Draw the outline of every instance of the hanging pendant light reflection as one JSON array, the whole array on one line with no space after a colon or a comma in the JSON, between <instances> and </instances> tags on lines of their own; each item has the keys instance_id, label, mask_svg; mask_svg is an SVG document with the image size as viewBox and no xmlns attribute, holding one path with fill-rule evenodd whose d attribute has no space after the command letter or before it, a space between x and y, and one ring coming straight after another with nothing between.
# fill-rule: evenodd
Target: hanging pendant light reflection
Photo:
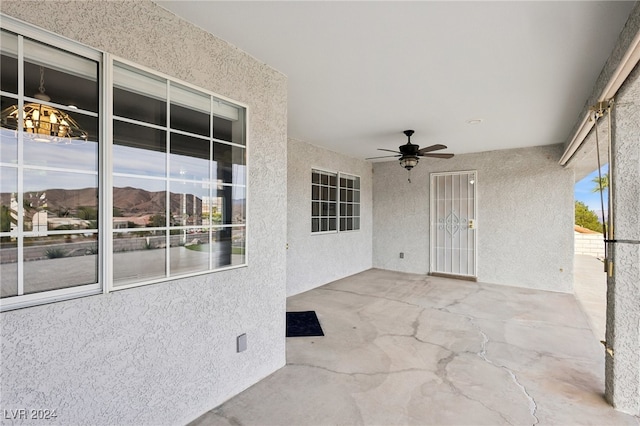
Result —
<instances>
[{"instance_id":1,"label":"hanging pendant light reflection","mask_svg":"<svg viewBox=\"0 0 640 426\"><path fill-rule=\"evenodd\" d=\"M55 143L67 143L78 142L83 143L87 141L88 136L87 132L80 128L77 122L65 112L47 104L32 102L24 105L23 112L23 125L22 130L28 138L36 142ZM1 111L1 121L2 127L14 130L19 130L19 115L20 111L17 105L13 105ZM45 94L44 79L44 68L40 66L40 81L39 92L34 95L35 98L43 102L50 102L51 98Z\"/></svg>"}]
</instances>

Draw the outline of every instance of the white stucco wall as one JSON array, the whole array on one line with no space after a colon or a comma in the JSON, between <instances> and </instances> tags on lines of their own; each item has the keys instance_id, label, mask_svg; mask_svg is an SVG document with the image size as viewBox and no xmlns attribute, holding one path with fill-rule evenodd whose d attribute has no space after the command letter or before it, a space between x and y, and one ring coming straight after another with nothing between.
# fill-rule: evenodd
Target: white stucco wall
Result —
<instances>
[{"instance_id":1,"label":"white stucco wall","mask_svg":"<svg viewBox=\"0 0 640 426\"><path fill-rule=\"evenodd\" d=\"M286 77L226 43L183 21L151 2L45 2L1 1L2 12L93 47L127 59L248 105L249 201L247 214L249 267L2 313L1 345L2 353L0 406L4 409L57 409L57 419L49 424L183 425L285 365L286 232L286 150ZM236 335L248 333L248 351L236 354Z\"/></svg>"},{"instance_id":2,"label":"white stucco wall","mask_svg":"<svg viewBox=\"0 0 640 426\"><path fill-rule=\"evenodd\" d=\"M371 268L372 262L372 167L370 162L349 157L300 141L289 139L288 148L287 241L287 296L303 292L327 283ZM361 181L361 227L359 231L319 234L311 234L311 172L313 168L329 171L346 173L359 176Z\"/></svg>"},{"instance_id":3,"label":"white stucco wall","mask_svg":"<svg viewBox=\"0 0 640 426\"><path fill-rule=\"evenodd\" d=\"M407 171L401 168L396 161L374 164L373 222L374 230L373 267L423 274L429 272L429 185L431 172L477 170L477 219L478 281L564 292L572 292L574 243L573 190L573 171L557 165L563 149L561 145L548 146L458 155L448 160L424 159L411 171L411 184L407 180ZM404 252L404 259L399 258L399 252Z\"/></svg>"},{"instance_id":4,"label":"white stucco wall","mask_svg":"<svg viewBox=\"0 0 640 426\"><path fill-rule=\"evenodd\" d=\"M608 275L607 290L607 314L606 337L607 347L613 348L613 356L605 355L606 367L605 396L616 408L640 417L640 212L640 64L636 66L616 95L612 125L613 125L611 182L613 194L612 211L614 230L611 238L617 242L608 244L608 252L612 265L612 275ZM640 32L640 2L631 21Z\"/></svg>"}]
</instances>

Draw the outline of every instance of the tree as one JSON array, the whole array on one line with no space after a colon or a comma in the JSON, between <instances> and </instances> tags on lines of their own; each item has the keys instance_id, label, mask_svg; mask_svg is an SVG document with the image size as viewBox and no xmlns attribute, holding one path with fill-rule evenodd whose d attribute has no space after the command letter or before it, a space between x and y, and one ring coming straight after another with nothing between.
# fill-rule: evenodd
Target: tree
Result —
<instances>
[{"instance_id":1,"label":"tree","mask_svg":"<svg viewBox=\"0 0 640 426\"><path fill-rule=\"evenodd\" d=\"M158 214L154 215L149 218L148 227L162 227L166 226L166 217L163 215Z\"/></svg>"},{"instance_id":2,"label":"tree","mask_svg":"<svg viewBox=\"0 0 640 426\"><path fill-rule=\"evenodd\" d=\"M602 232L602 224L598 220L596 213L590 210L587 205L582 202L575 200L575 224L582 227L598 232Z\"/></svg>"},{"instance_id":3,"label":"tree","mask_svg":"<svg viewBox=\"0 0 640 426\"><path fill-rule=\"evenodd\" d=\"M12 222L11 211L9 207L5 205L0 205L0 232L10 232Z\"/></svg>"},{"instance_id":4,"label":"tree","mask_svg":"<svg viewBox=\"0 0 640 426\"><path fill-rule=\"evenodd\" d=\"M77 214L78 218L86 220L97 220L98 218L98 213L96 208L88 206L79 206L77 210Z\"/></svg>"},{"instance_id":5,"label":"tree","mask_svg":"<svg viewBox=\"0 0 640 426\"><path fill-rule=\"evenodd\" d=\"M593 189L592 188L592 192L599 192L608 189L609 183L609 174L607 173L601 177L597 176L592 179L592 181L595 185Z\"/></svg>"}]
</instances>

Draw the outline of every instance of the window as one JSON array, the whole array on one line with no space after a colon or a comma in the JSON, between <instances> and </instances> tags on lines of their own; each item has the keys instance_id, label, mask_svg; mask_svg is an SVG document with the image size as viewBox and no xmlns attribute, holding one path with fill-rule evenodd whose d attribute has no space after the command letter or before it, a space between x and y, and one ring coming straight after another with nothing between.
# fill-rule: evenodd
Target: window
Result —
<instances>
[{"instance_id":1,"label":"window","mask_svg":"<svg viewBox=\"0 0 640 426\"><path fill-rule=\"evenodd\" d=\"M340 231L360 230L360 178L358 177L340 173Z\"/></svg>"},{"instance_id":2,"label":"window","mask_svg":"<svg viewBox=\"0 0 640 426\"><path fill-rule=\"evenodd\" d=\"M23 306L37 300L52 300L73 293L99 292L100 261L99 256L99 145L101 141L99 130L100 109L99 90L101 54L83 51L84 57L72 51L41 43L18 34L3 30L0 35L1 62L0 195L0 286L3 309L6 301Z\"/></svg>"},{"instance_id":3,"label":"window","mask_svg":"<svg viewBox=\"0 0 640 426\"><path fill-rule=\"evenodd\" d=\"M328 172L313 169L312 176L311 229L312 233L360 230L360 178L349 174Z\"/></svg>"},{"instance_id":4,"label":"window","mask_svg":"<svg viewBox=\"0 0 640 426\"><path fill-rule=\"evenodd\" d=\"M113 245L113 286L122 287L244 264L245 218L245 177L244 114L242 109L200 91L154 75L123 63L114 62L113 91Z\"/></svg>"},{"instance_id":5,"label":"window","mask_svg":"<svg viewBox=\"0 0 640 426\"><path fill-rule=\"evenodd\" d=\"M0 136L0 309L7 310L246 265L246 154L245 109L209 93L120 60L103 61L104 54L4 17L0 40L1 58L0 98L2 113ZM113 77L112 87L104 87L101 70L107 69Z\"/></svg>"},{"instance_id":6,"label":"window","mask_svg":"<svg viewBox=\"0 0 640 426\"><path fill-rule=\"evenodd\" d=\"M316 170L312 170L312 232L319 232L336 231L337 227L336 221L337 215L337 174Z\"/></svg>"}]
</instances>

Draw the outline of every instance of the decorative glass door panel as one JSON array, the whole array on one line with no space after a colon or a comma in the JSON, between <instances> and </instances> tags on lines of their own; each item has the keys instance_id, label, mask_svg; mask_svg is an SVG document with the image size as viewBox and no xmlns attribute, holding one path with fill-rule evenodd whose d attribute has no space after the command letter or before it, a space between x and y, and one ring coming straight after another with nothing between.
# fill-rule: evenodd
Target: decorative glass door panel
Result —
<instances>
[{"instance_id":1,"label":"decorative glass door panel","mask_svg":"<svg viewBox=\"0 0 640 426\"><path fill-rule=\"evenodd\" d=\"M476 194L477 180L475 171L431 173L431 202L430 255L431 273L460 276L476 278Z\"/></svg>"}]
</instances>

